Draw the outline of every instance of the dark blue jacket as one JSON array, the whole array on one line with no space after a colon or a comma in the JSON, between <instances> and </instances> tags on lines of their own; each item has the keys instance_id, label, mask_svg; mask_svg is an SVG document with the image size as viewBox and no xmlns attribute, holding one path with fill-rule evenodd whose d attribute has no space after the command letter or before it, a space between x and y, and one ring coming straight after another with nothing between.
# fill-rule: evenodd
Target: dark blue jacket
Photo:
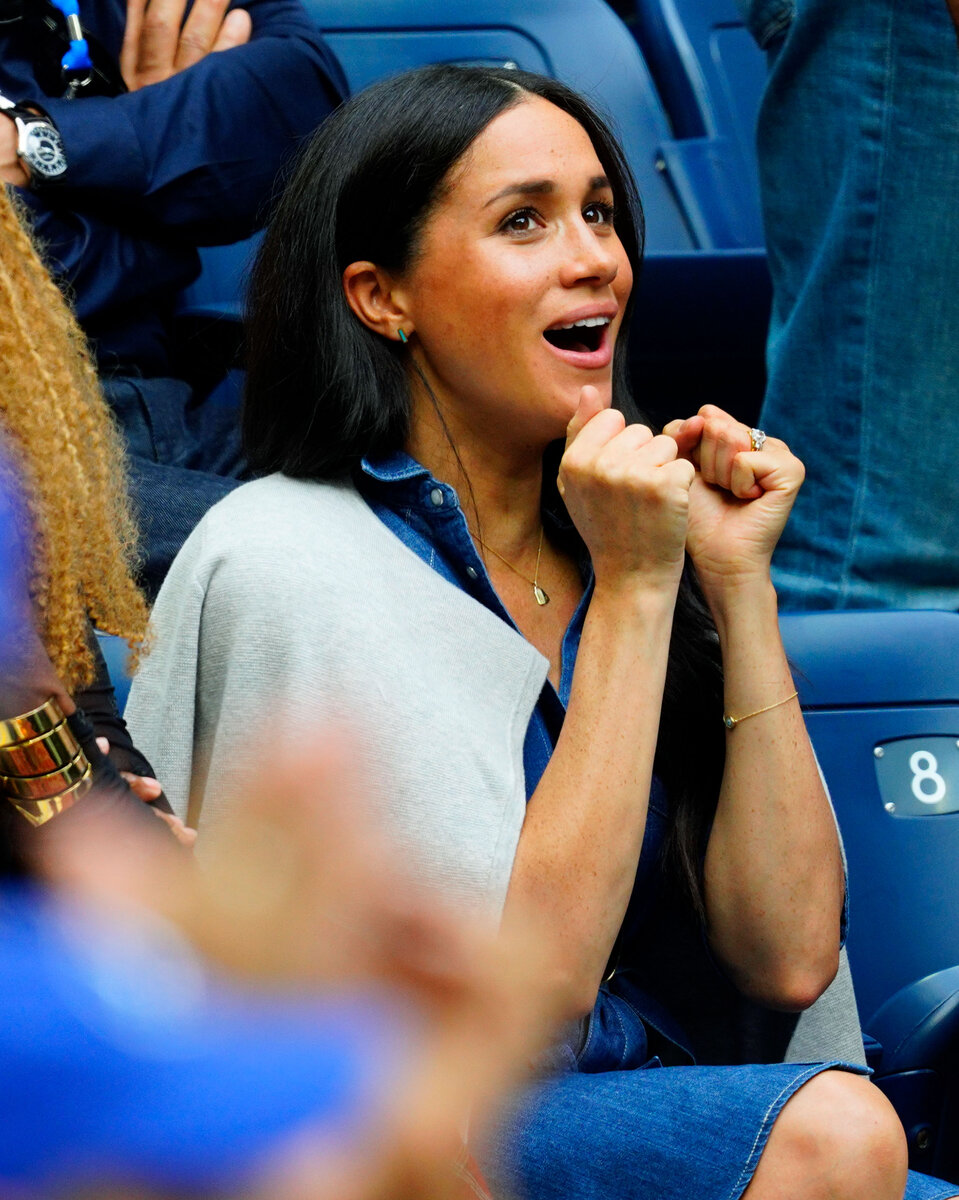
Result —
<instances>
[{"instance_id":1,"label":"dark blue jacket","mask_svg":"<svg viewBox=\"0 0 959 1200\"><path fill-rule=\"evenodd\" d=\"M81 324L95 342L102 369L133 369L146 376L170 374L169 334L176 294L199 273L197 246L228 243L246 237L263 223L279 168L299 141L334 107L347 88L338 64L298 0L250 0L241 4L253 18L253 33L248 45L213 54L172 78L130 93L64 99L51 94L50 63L34 62L38 55L59 62L48 46L37 43L35 14L45 7L43 0L23 0L34 17L0 25L0 90L15 100L36 102L53 117L62 135L69 168L62 181L38 194L24 193L52 269L71 292ZM125 20L125 0L80 0L81 22L108 58L118 59Z\"/></svg>"}]
</instances>

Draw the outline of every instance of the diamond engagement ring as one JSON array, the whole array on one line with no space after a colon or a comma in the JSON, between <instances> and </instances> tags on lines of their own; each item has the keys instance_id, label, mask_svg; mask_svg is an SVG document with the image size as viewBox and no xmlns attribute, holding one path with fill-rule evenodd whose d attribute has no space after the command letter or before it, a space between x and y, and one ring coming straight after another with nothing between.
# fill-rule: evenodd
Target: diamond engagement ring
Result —
<instances>
[{"instance_id":1,"label":"diamond engagement ring","mask_svg":"<svg viewBox=\"0 0 959 1200\"><path fill-rule=\"evenodd\" d=\"M758 451L762 450L767 438L766 432L758 428L749 428L749 434L752 451Z\"/></svg>"}]
</instances>

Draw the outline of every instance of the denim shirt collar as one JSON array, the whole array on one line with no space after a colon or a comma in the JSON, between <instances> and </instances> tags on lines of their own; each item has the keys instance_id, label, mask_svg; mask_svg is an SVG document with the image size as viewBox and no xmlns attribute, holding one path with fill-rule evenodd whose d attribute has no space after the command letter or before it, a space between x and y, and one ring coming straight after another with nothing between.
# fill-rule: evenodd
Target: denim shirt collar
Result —
<instances>
[{"instance_id":1,"label":"denim shirt collar","mask_svg":"<svg viewBox=\"0 0 959 1200\"><path fill-rule=\"evenodd\" d=\"M384 495L389 495L391 507L395 509L414 507L435 516L437 508L444 508L447 514L460 508L458 495L452 487L435 479L427 468L402 449L379 456L364 456L360 463L360 471L363 476L384 486ZM592 578L592 569L588 554L555 488L544 495L543 518L547 528L569 543L569 548L577 562L585 585L590 585ZM443 504L437 505L437 488L443 496ZM360 490L365 491L361 481Z\"/></svg>"},{"instance_id":2,"label":"denim shirt collar","mask_svg":"<svg viewBox=\"0 0 959 1200\"><path fill-rule=\"evenodd\" d=\"M455 489L435 478L428 469L407 453L399 450L379 456L362 458L356 481L357 487L376 514L404 544L450 582L470 594L513 627L517 628L492 586L483 560L477 552ZM563 705L567 704L576 652L592 588L592 568L583 545L557 494L554 504L546 497L543 508L543 521L552 533L567 541L580 566L585 592L564 638L562 678L559 693Z\"/></svg>"},{"instance_id":3,"label":"denim shirt collar","mask_svg":"<svg viewBox=\"0 0 959 1200\"><path fill-rule=\"evenodd\" d=\"M361 461L360 468L363 473L371 478L383 483L397 483L417 479L430 478L430 473L426 468L404 451L398 450L378 457L364 456Z\"/></svg>"}]
</instances>

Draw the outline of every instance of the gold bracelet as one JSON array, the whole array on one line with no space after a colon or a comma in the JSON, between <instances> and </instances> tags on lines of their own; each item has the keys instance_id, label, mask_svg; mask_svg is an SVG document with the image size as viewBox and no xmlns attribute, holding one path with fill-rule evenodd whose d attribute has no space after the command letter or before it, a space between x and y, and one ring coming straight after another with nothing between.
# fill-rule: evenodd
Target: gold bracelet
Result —
<instances>
[{"instance_id":1,"label":"gold bracelet","mask_svg":"<svg viewBox=\"0 0 959 1200\"><path fill-rule=\"evenodd\" d=\"M798 696L798 691L794 690L790 695L774 703L739 717L734 717L726 713L723 716L723 723L728 730L734 729L737 725L750 718L772 710L781 706Z\"/></svg>"},{"instance_id":2,"label":"gold bracelet","mask_svg":"<svg viewBox=\"0 0 959 1200\"><path fill-rule=\"evenodd\" d=\"M30 801L30 800L8 798L15 809L34 827L38 827L69 808L89 790L92 785L92 767L88 764L85 774L74 785L58 795L48 798Z\"/></svg>"},{"instance_id":3,"label":"gold bracelet","mask_svg":"<svg viewBox=\"0 0 959 1200\"><path fill-rule=\"evenodd\" d=\"M75 786L90 769L90 762L81 748L73 759L64 766L51 772L29 777L5 776L0 774L0 792L9 799L26 800L44 800L53 798Z\"/></svg>"},{"instance_id":4,"label":"gold bracelet","mask_svg":"<svg viewBox=\"0 0 959 1200\"><path fill-rule=\"evenodd\" d=\"M0 776L33 777L61 769L75 758L80 747L66 719L52 730L35 738L0 749Z\"/></svg>"},{"instance_id":5,"label":"gold bracelet","mask_svg":"<svg viewBox=\"0 0 959 1200\"><path fill-rule=\"evenodd\" d=\"M51 696L46 702L29 712L7 720L0 721L0 749L26 742L51 732L65 719L65 715L55 697Z\"/></svg>"}]
</instances>

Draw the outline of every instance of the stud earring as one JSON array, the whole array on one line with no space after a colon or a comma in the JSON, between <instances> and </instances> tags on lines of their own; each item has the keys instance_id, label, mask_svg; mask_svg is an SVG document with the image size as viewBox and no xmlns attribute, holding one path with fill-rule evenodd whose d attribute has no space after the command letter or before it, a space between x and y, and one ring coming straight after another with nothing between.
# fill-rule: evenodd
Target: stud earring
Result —
<instances>
[{"instance_id":1,"label":"stud earring","mask_svg":"<svg viewBox=\"0 0 959 1200\"><path fill-rule=\"evenodd\" d=\"M408 338L405 332L402 328L398 328L398 335L399 339L404 345L408 343Z\"/></svg>"}]
</instances>

